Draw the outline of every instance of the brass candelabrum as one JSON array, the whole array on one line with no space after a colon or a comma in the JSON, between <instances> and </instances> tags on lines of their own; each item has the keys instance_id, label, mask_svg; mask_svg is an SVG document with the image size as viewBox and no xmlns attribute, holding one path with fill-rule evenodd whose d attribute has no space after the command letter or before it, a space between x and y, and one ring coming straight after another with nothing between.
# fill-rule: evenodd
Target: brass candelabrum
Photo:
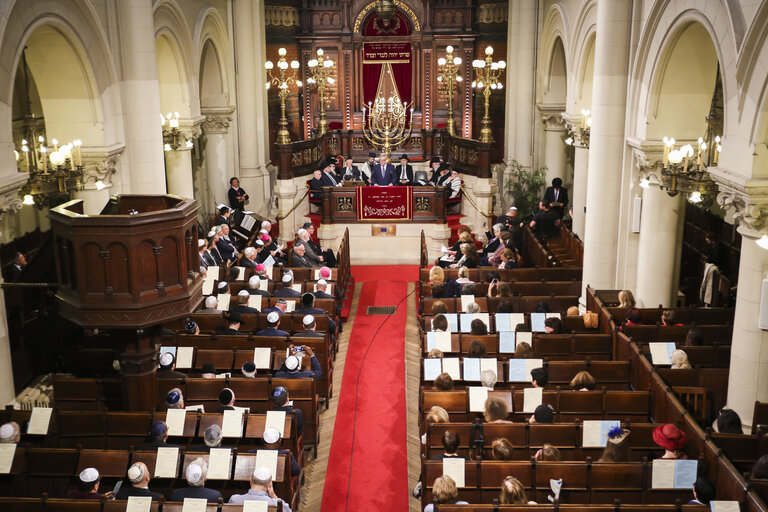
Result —
<instances>
[{"instance_id":1,"label":"brass candelabrum","mask_svg":"<svg viewBox=\"0 0 768 512\"><path fill-rule=\"evenodd\" d=\"M454 48L450 45L446 47L446 56L438 59L438 74L437 78L438 84L438 88L446 94L448 107L446 125L447 130L451 135L455 135L455 125L453 107L454 92L457 88L457 84L463 80L459 73L460 71L459 67L462 63L461 57L454 57L453 52Z\"/></svg>"},{"instance_id":2,"label":"brass candelabrum","mask_svg":"<svg viewBox=\"0 0 768 512\"><path fill-rule=\"evenodd\" d=\"M387 98L379 97L373 102L369 102L367 106L363 105L363 120L362 127L364 136L370 145L380 150L389 157L391 150L401 146L411 137L413 108L410 108L410 118L408 112L410 105L405 102L401 102L394 95ZM366 113L368 116L366 121Z\"/></svg>"},{"instance_id":3,"label":"brass candelabrum","mask_svg":"<svg viewBox=\"0 0 768 512\"><path fill-rule=\"evenodd\" d=\"M83 188L82 180L84 169L80 148L83 143L78 139L66 144L59 146L57 139L52 139L52 151L45 143L45 139L41 136L37 139L40 145L36 147L25 139L21 141L21 153L16 152L19 171L29 173L29 180L20 190L25 205L51 206L69 198L69 193L73 190L79 190Z\"/></svg>"},{"instance_id":4,"label":"brass candelabrum","mask_svg":"<svg viewBox=\"0 0 768 512\"><path fill-rule=\"evenodd\" d=\"M281 116L279 123L279 129L276 142L279 144L287 144L291 142L286 114L286 99L288 95L288 86L295 84L299 87L302 87L302 82L297 78L300 65L298 61L293 60L289 63L285 56L287 52L285 48L279 48L278 52L279 58L276 64L277 72L274 71L275 65L272 61L265 61L265 67L267 74L267 79L266 88L269 89L273 83L278 89L278 96L280 100ZM287 71L290 67L291 71Z\"/></svg>"},{"instance_id":5,"label":"brass candelabrum","mask_svg":"<svg viewBox=\"0 0 768 512\"><path fill-rule=\"evenodd\" d=\"M318 94L319 110L318 135L322 135L326 133L328 128L328 124L326 118L325 106L329 91L327 87L336 84L333 75L333 70L334 62L330 59L325 59L323 49L317 49L317 58L310 60L307 64L311 73L311 77L307 79L307 83L315 86Z\"/></svg>"},{"instance_id":6,"label":"brass candelabrum","mask_svg":"<svg viewBox=\"0 0 768 512\"><path fill-rule=\"evenodd\" d=\"M179 112L171 113L169 112L166 116L160 115L161 119L163 142L163 148L165 152L174 151L181 147L182 141L183 139L185 148L190 148L194 145L192 140L183 135L179 127Z\"/></svg>"},{"instance_id":7,"label":"brass candelabrum","mask_svg":"<svg viewBox=\"0 0 768 512\"><path fill-rule=\"evenodd\" d=\"M590 143L591 121L592 123L591 113L589 110L581 109L582 118L580 124L577 128L574 124L571 128L570 124L567 129L568 133L568 137L565 141L566 144L576 147L589 148Z\"/></svg>"},{"instance_id":8,"label":"brass candelabrum","mask_svg":"<svg viewBox=\"0 0 768 512\"><path fill-rule=\"evenodd\" d=\"M490 106L489 103L492 90L502 89L503 85L499 79L506 68L506 63L503 59L497 62L493 62L493 48L489 45L485 50L486 56L484 60L480 59L474 60L472 65L475 70L476 80L472 83L472 87L483 90L484 100L484 113L479 141L485 143L490 143L494 142L491 127L491 121L489 113Z\"/></svg>"}]
</instances>

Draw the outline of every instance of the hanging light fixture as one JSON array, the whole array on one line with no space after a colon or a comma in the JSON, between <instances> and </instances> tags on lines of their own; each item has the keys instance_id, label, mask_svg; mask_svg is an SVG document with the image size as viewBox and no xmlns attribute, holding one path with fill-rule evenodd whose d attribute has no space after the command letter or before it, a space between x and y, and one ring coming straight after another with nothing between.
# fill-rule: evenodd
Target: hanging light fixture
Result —
<instances>
[{"instance_id":1,"label":"hanging light fixture","mask_svg":"<svg viewBox=\"0 0 768 512\"><path fill-rule=\"evenodd\" d=\"M396 11L396 6L394 0L376 0L374 9L377 15L382 22L385 27L391 22L395 15Z\"/></svg>"}]
</instances>

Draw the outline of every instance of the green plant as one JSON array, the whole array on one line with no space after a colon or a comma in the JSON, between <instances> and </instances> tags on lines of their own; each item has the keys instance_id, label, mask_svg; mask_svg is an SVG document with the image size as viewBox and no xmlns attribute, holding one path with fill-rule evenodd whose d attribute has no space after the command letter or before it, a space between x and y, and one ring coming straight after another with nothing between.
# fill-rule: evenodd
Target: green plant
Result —
<instances>
[{"instance_id":1,"label":"green plant","mask_svg":"<svg viewBox=\"0 0 768 512\"><path fill-rule=\"evenodd\" d=\"M535 170L527 170L517 161L513 160L511 164L512 170L509 177L506 181L504 189L508 197L512 198L512 204L518 208L518 217L523 218L533 212L535 207L542 196L545 183L545 176L546 166Z\"/></svg>"}]
</instances>

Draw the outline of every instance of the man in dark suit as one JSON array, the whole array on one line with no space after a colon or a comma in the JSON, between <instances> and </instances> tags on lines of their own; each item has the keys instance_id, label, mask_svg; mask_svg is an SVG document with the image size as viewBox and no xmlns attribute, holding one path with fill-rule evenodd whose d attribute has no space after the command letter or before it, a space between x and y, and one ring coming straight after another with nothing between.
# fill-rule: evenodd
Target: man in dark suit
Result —
<instances>
[{"instance_id":1,"label":"man in dark suit","mask_svg":"<svg viewBox=\"0 0 768 512\"><path fill-rule=\"evenodd\" d=\"M149 435L150 441L137 447L137 450L144 451L155 451L160 447L176 447L177 445L167 443L168 433L166 424L162 421L156 421L151 426Z\"/></svg>"},{"instance_id":2,"label":"man in dark suit","mask_svg":"<svg viewBox=\"0 0 768 512\"><path fill-rule=\"evenodd\" d=\"M441 163L440 167L438 169L438 175L436 180L435 185L440 186L447 186L447 182L451 177L451 170L449 165L445 163Z\"/></svg>"},{"instance_id":3,"label":"man in dark suit","mask_svg":"<svg viewBox=\"0 0 768 512\"><path fill-rule=\"evenodd\" d=\"M558 218L562 218L568 203L568 190L562 187L562 180L558 177L553 179L552 186L547 188L544 195L544 201L552 211L558 214Z\"/></svg>"},{"instance_id":4,"label":"man in dark suit","mask_svg":"<svg viewBox=\"0 0 768 512\"><path fill-rule=\"evenodd\" d=\"M322 256L322 261L329 267L335 267L337 263L336 257L332 249L324 248L314 240L315 226L310 222L308 222L303 225L303 229L305 229L309 235L309 236L306 242L309 245L316 255Z\"/></svg>"},{"instance_id":5,"label":"man in dark suit","mask_svg":"<svg viewBox=\"0 0 768 512\"><path fill-rule=\"evenodd\" d=\"M313 268L321 266L309 260L306 256L306 248L303 242L294 245L293 252L291 259L291 266L298 268Z\"/></svg>"},{"instance_id":6,"label":"man in dark suit","mask_svg":"<svg viewBox=\"0 0 768 512\"><path fill-rule=\"evenodd\" d=\"M284 331L277 328L280 323L280 315L273 311L268 314L266 319L268 327L258 332L254 335L259 336L288 336L288 333Z\"/></svg>"},{"instance_id":7,"label":"man in dark suit","mask_svg":"<svg viewBox=\"0 0 768 512\"><path fill-rule=\"evenodd\" d=\"M351 156L348 156L345 161L345 166L342 170L341 174L344 181L348 181L352 180L359 181L363 181L367 185L369 184L369 180L367 176L357 166L353 165L353 160Z\"/></svg>"},{"instance_id":8,"label":"man in dark suit","mask_svg":"<svg viewBox=\"0 0 768 512\"><path fill-rule=\"evenodd\" d=\"M280 411L284 411L288 414L294 414L297 428L297 436L301 436L303 431L303 410L296 408L289 404L289 395L287 389L282 386L278 386L273 389L271 396L271 400L274 405L273 410Z\"/></svg>"},{"instance_id":9,"label":"man in dark suit","mask_svg":"<svg viewBox=\"0 0 768 512\"><path fill-rule=\"evenodd\" d=\"M334 296L326 292L328 285L327 281L323 279L317 280L316 289L314 293L315 298L328 299L334 299Z\"/></svg>"},{"instance_id":10,"label":"man in dark suit","mask_svg":"<svg viewBox=\"0 0 768 512\"><path fill-rule=\"evenodd\" d=\"M132 487L122 487L115 497L118 500L126 500L131 496L147 496L151 497L153 501L164 499L164 495L161 493L149 491L150 473L146 465L142 462L135 462L128 470L127 475Z\"/></svg>"},{"instance_id":11,"label":"man in dark suit","mask_svg":"<svg viewBox=\"0 0 768 512\"><path fill-rule=\"evenodd\" d=\"M321 192L323 185L324 187L323 180L323 173L322 169L316 169L314 172L313 177L310 181L309 186L310 184L310 190L314 192ZM320 197L316 193L313 197Z\"/></svg>"},{"instance_id":12,"label":"man in dark suit","mask_svg":"<svg viewBox=\"0 0 768 512\"><path fill-rule=\"evenodd\" d=\"M256 275L250 276L248 283L248 290L249 294L254 295L259 295L265 297L269 297L269 290L260 290L260 284L262 277L264 274L264 264L257 264L256 268ZM265 276L263 279L267 282L267 287L269 281Z\"/></svg>"},{"instance_id":13,"label":"man in dark suit","mask_svg":"<svg viewBox=\"0 0 768 512\"><path fill-rule=\"evenodd\" d=\"M436 157L438 156L432 158L430 162L430 166L432 170L432 174L429 179L429 184L435 185L440 175L440 170L442 162L440 157Z\"/></svg>"},{"instance_id":14,"label":"man in dark suit","mask_svg":"<svg viewBox=\"0 0 768 512\"><path fill-rule=\"evenodd\" d=\"M158 359L160 368L157 372L157 378L166 379L186 379L187 375L181 372L175 371L175 356L170 352L164 352Z\"/></svg>"},{"instance_id":15,"label":"man in dark suit","mask_svg":"<svg viewBox=\"0 0 768 512\"><path fill-rule=\"evenodd\" d=\"M27 262L24 255L20 252L16 252L14 256L13 263L9 268L6 277L8 282L15 282L20 276L26 266Z\"/></svg>"},{"instance_id":16,"label":"man in dark suit","mask_svg":"<svg viewBox=\"0 0 768 512\"><path fill-rule=\"evenodd\" d=\"M248 290L240 290L237 295L237 305L230 308L230 317L232 313L236 313L240 315L247 314L258 314L260 310L247 306L248 302L251 295Z\"/></svg>"},{"instance_id":17,"label":"man in dark suit","mask_svg":"<svg viewBox=\"0 0 768 512\"><path fill-rule=\"evenodd\" d=\"M335 160L331 157L327 157L323 164L322 174L321 178L322 186L334 186L332 187L340 186L341 182L341 178L334 173L335 167Z\"/></svg>"},{"instance_id":18,"label":"man in dark suit","mask_svg":"<svg viewBox=\"0 0 768 512\"><path fill-rule=\"evenodd\" d=\"M311 347L307 346L302 346L295 348L292 346L290 350L290 354L273 377L278 378L309 378L313 377L317 379L321 378L323 374L322 368ZM306 371L300 370L301 364L299 359L296 355L297 352L304 352L306 356L310 357L311 370Z\"/></svg>"},{"instance_id":19,"label":"man in dark suit","mask_svg":"<svg viewBox=\"0 0 768 512\"><path fill-rule=\"evenodd\" d=\"M228 192L228 197L230 204L230 208L238 210L244 210L244 206L246 201L248 201L249 197L245 191L239 187L239 182L238 178L234 177L230 179L230 183L231 187Z\"/></svg>"},{"instance_id":20,"label":"man in dark suit","mask_svg":"<svg viewBox=\"0 0 768 512\"><path fill-rule=\"evenodd\" d=\"M327 315L328 313L324 310L314 307L315 296L311 293L305 293L301 299L301 303L302 307L294 312L295 314L306 315ZM329 329L331 333L335 333L336 329L336 325L333 319L329 318Z\"/></svg>"},{"instance_id":21,"label":"man in dark suit","mask_svg":"<svg viewBox=\"0 0 768 512\"><path fill-rule=\"evenodd\" d=\"M273 294L274 297L295 298L301 298L301 292L292 289L293 279L293 275L286 272L282 278L283 288L276 290Z\"/></svg>"},{"instance_id":22,"label":"man in dark suit","mask_svg":"<svg viewBox=\"0 0 768 512\"><path fill-rule=\"evenodd\" d=\"M387 157L383 153L379 158L379 162L374 166L373 173L371 177L371 183L375 186L390 186L396 183L396 174L394 166L387 162Z\"/></svg>"},{"instance_id":23,"label":"man in dark suit","mask_svg":"<svg viewBox=\"0 0 768 512\"><path fill-rule=\"evenodd\" d=\"M217 329L214 334L221 335L246 335L247 333L240 332L239 329L242 320L240 314L236 312L226 312L224 315L227 320L227 328L223 329Z\"/></svg>"},{"instance_id":24,"label":"man in dark suit","mask_svg":"<svg viewBox=\"0 0 768 512\"><path fill-rule=\"evenodd\" d=\"M407 155L403 154L400 158L400 164L395 170L397 178L396 184L403 186L409 186L413 185L413 167L407 163L409 160Z\"/></svg>"},{"instance_id":25,"label":"man in dark suit","mask_svg":"<svg viewBox=\"0 0 768 512\"><path fill-rule=\"evenodd\" d=\"M221 412L228 410L235 410L234 403L235 405L235 395L232 389L228 388L223 388L219 395L220 410L218 411Z\"/></svg>"},{"instance_id":26,"label":"man in dark suit","mask_svg":"<svg viewBox=\"0 0 768 512\"><path fill-rule=\"evenodd\" d=\"M208 503L217 503L222 496L220 492L213 489L209 489L204 487L207 475L208 466L206 462L203 458L195 458L187 467L185 471L185 478L188 484L188 487L174 490L169 501L178 502L183 502L185 498L197 498L206 499Z\"/></svg>"},{"instance_id":27,"label":"man in dark suit","mask_svg":"<svg viewBox=\"0 0 768 512\"><path fill-rule=\"evenodd\" d=\"M226 223L220 226L220 230L218 234L218 239L216 242L216 247L222 259L225 263L234 261L237 255L237 251L233 243L229 237L229 227Z\"/></svg>"},{"instance_id":28,"label":"man in dark suit","mask_svg":"<svg viewBox=\"0 0 768 512\"><path fill-rule=\"evenodd\" d=\"M274 307L262 310L262 314L268 314L274 312L280 315L285 314L287 307L287 300L280 297L276 302Z\"/></svg>"},{"instance_id":29,"label":"man in dark suit","mask_svg":"<svg viewBox=\"0 0 768 512\"><path fill-rule=\"evenodd\" d=\"M295 336L300 337L325 337L325 333L321 333L316 331L316 321L314 315L308 314L303 317L302 322L305 330L301 332L296 332Z\"/></svg>"},{"instance_id":30,"label":"man in dark suit","mask_svg":"<svg viewBox=\"0 0 768 512\"><path fill-rule=\"evenodd\" d=\"M229 218L231 215L231 210L225 205L219 205L219 215L215 221L215 226L229 223Z\"/></svg>"}]
</instances>

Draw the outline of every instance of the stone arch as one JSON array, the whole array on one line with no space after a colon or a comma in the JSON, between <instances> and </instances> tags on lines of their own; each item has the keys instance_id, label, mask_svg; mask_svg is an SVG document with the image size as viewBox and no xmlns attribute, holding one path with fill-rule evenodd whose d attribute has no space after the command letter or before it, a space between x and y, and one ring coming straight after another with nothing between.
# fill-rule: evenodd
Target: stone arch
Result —
<instances>
[{"instance_id":1,"label":"stone arch","mask_svg":"<svg viewBox=\"0 0 768 512\"><path fill-rule=\"evenodd\" d=\"M541 78L537 82L544 86L537 93L537 101L550 104L554 103L565 104L567 93L567 71L570 67L568 61L566 48L569 48L570 35L565 20L567 20L563 7L559 4L555 4L550 10L544 23L542 45L545 50L545 58L540 69Z\"/></svg>"},{"instance_id":2,"label":"stone arch","mask_svg":"<svg viewBox=\"0 0 768 512\"><path fill-rule=\"evenodd\" d=\"M196 80L194 80L192 71L194 67L192 63L193 53L192 38L180 9L173 0L164 0L157 3L154 8L155 44L157 60L161 110L163 113L172 112L178 112L181 118L188 119L199 115L199 99Z\"/></svg>"},{"instance_id":3,"label":"stone arch","mask_svg":"<svg viewBox=\"0 0 768 512\"><path fill-rule=\"evenodd\" d=\"M590 0L582 5L579 11L574 25L569 62L571 63L568 81L567 111L578 115L582 109L591 110L592 90L592 82L594 67L596 20L597 5L595 0Z\"/></svg>"},{"instance_id":4,"label":"stone arch","mask_svg":"<svg viewBox=\"0 0 768 512\"><path fill-rule=\"evenodd\" d=\"M231 88L229 54L229 43L225 25L217 11L212 7L201 13L195 28L195 44L201 108L209 106L224 107L233 104L233 92ZM213 91L204 90L210 83L219 91L211 96Z\"/></svg>"},{"instance_id":5,"label":"stone arch","mask_svg":"<svg viewBox=\"0 0 768 512\"><path fill-rule=\"evenodd\" d=\"M658 80L658 71L666 66L674 48L674 42L693 24L698 24L706 31L712 44L717 62L721 63L721 73L724 98L729 98L737 86L733 81L733 70L736 60L736 46L730 22L730 15L720 2L708 2L704 4L704 10L691 9L673 10L673 4L665 1L658 1L653 7L642 31L636 53L637 57L630 74L630 86L628 102L628 127L627 136L646 140L648 115L654 95L658 93L658 88L663 82ZM725 114L725 133L729 123L735 117L726 103ZM647 77L654 77L653 81Z\"/></svg>"},{"instance_id":6,"label":"stone arch","mask_svg":"<svg viewBox=\"0 0 768 512\"><path fill-rule=\"evenodd\" d=\"M375 1L365 1L363 2L355 2L352 7L352 12L358 11L353 23L353 34L362 35L364 21L373 10L376 3ZM416 7L409 2L398 0L394 0L396 7L407 17L411 24L412 32L421 32L422 28L422 24L419 20L422 14L422 9Z\"/></svg>"}]
</instances>

